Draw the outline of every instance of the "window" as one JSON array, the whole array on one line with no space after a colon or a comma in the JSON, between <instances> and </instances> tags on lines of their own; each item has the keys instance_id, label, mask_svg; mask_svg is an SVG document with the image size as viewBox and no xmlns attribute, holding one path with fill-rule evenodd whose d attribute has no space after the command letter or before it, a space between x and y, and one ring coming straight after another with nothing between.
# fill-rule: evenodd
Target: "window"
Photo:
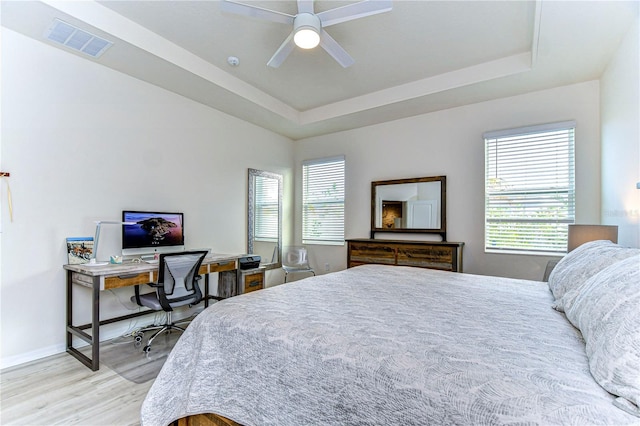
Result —
<instances>
[{"instance_id":1,"label":"window","mask_svg":"<svg viewBox=\"0 0 640 426\"><path fill-rule=\"evenodd\" d=\"M255 241L278 242L278 205L279 183L277 179L269 179L258 176L255 180Z\"/></svg>"},{"instance_id":2,"label":"window","mask_svg":"<svg viewBox=\"0 0 640 426\"><path fill-rule=\"evenodd\" d=\"M575 222L574 150L575 122L564 122L545 125L485 133L485 252L517 252L566 253L568 225Z\"/></svg>"},{"instance_id":3,"label":"window","mask_svg":"<svg viewBox=\"0 0 640 426\"><path fill-rule=\"evenodd\" d=\"M323 159L303 162L303 244L344 244L344 212L345 190L345 162L344 157Z\"/></svg>"}]
</instances>

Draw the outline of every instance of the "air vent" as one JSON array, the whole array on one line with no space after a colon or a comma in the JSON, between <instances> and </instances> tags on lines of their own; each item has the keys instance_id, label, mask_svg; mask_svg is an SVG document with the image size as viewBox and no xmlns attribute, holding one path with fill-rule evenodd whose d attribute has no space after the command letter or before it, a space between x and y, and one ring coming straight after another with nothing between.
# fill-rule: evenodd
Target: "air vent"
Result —
<instances>
[{"instance_id":1,"label":"air vent","mask_svg":"<svg viewBox=\"0 0 640 426\"><path fill-rule=\"evenodd\" d=\"M63 45L76 51L81 52L95 58L99 57L107 49L114 43L96 36L69 24L58 19L54 19L54 21L45 34L45 38L49 40Z\"/></svg>"}]
</instances>

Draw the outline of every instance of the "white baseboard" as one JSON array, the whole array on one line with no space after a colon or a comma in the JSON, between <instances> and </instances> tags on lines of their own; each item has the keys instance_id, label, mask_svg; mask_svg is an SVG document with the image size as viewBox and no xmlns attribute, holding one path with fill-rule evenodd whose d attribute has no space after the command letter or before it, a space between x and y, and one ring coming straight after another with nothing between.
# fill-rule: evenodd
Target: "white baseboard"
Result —
<instances>
[{"instance_id":1,"label":"white baseboard","mask_svg":"<svg viewBox=\"0 0 640 426\"><path fill-rule=\"evenodd\" d=\"M4 370L5 369L36 360L61 353L66 350L65 344L57 344L45 348L41 348L36 350L16 355L3 358L0 361L0 369Z\"/></svg>"},{"instance_id":2,"label":"white baseboard","mask_svg":"<svg viewBox=\"0 0 640 426\"><path fill-rule=\"evenodd\" d=\"M17 366L26 363L38 360L50 356L66 352L66 344L62 343L11 356L0 359L0 370ZM119 337L131 331L132 323L125 321L120 322L101 327L100 334L100 341L103 342ZM202 311L203 307L199 306L193 308L183 307L174 311L173 320L176 321L186 318ZM135 329L152 324L155 317L153 313L148 313L150 315L136 318ZM77 338L74 342L74 348L86 346L89 344Z\"/></svg>"},{"instance_id":3,"label":"white baseboard","mask_svg":"<svg viewBox=\"0 0 640 426\"><path fill-rule=\"evenodd\" d=\"M28 352L3 358L0 362L0 369L10 368L19 365L66 352L66 344L58 344ZM116 328L113 327L109 330L101 331L100 340L102 342L118 337L127 332L129 328L128 324L126 324ZM73 346L77 348L86 346L89 344L79 339ZM154 317L150 315L150 320Z\"/></svg>"}]
</instances>

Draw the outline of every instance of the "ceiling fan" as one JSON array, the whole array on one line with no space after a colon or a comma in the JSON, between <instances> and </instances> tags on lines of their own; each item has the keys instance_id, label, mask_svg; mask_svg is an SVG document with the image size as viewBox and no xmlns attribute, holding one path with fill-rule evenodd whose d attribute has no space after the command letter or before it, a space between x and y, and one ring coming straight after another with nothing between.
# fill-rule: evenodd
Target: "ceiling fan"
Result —
<instances>
[{"instance_id":1,"label":"ceiling fan","mask_svg":"<svg viewBox=\"0 0 640 426\"><path fill-rule=\"evenodd\" d=\"M392 0L366 0L314 14L314 0L297 0L298 11L297 15L292 15L230 0L222 0L221 7L223 11L289 25L294 26L292 31L268 62L268 66L275 68L280 66L296 46L306 49L315 48L318 44L342 66L346 68L352 65L355 61L324 29L329 26L389 11L392 9Z\"/></svg>"}]
</instances>

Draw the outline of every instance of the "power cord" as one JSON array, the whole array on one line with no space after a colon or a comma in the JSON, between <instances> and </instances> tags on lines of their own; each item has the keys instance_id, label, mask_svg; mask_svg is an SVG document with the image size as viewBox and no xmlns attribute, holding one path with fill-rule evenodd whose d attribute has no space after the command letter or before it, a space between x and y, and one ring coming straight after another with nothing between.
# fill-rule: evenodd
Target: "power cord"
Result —
<instances>
[{"instance_id":1,"label":"power cord","mask_svg":"<svg viewBox=\"0 0 640 426\"><path fill-rule=\"evenodd\" d=\"M136 310L140 311L140 306L136 304L135 304L129 300L127 301L123 301L119 296L114 289L108 289L110 293L114 295L114 296L122 306L129 310Z\"/></svg>"}]
</instances>

